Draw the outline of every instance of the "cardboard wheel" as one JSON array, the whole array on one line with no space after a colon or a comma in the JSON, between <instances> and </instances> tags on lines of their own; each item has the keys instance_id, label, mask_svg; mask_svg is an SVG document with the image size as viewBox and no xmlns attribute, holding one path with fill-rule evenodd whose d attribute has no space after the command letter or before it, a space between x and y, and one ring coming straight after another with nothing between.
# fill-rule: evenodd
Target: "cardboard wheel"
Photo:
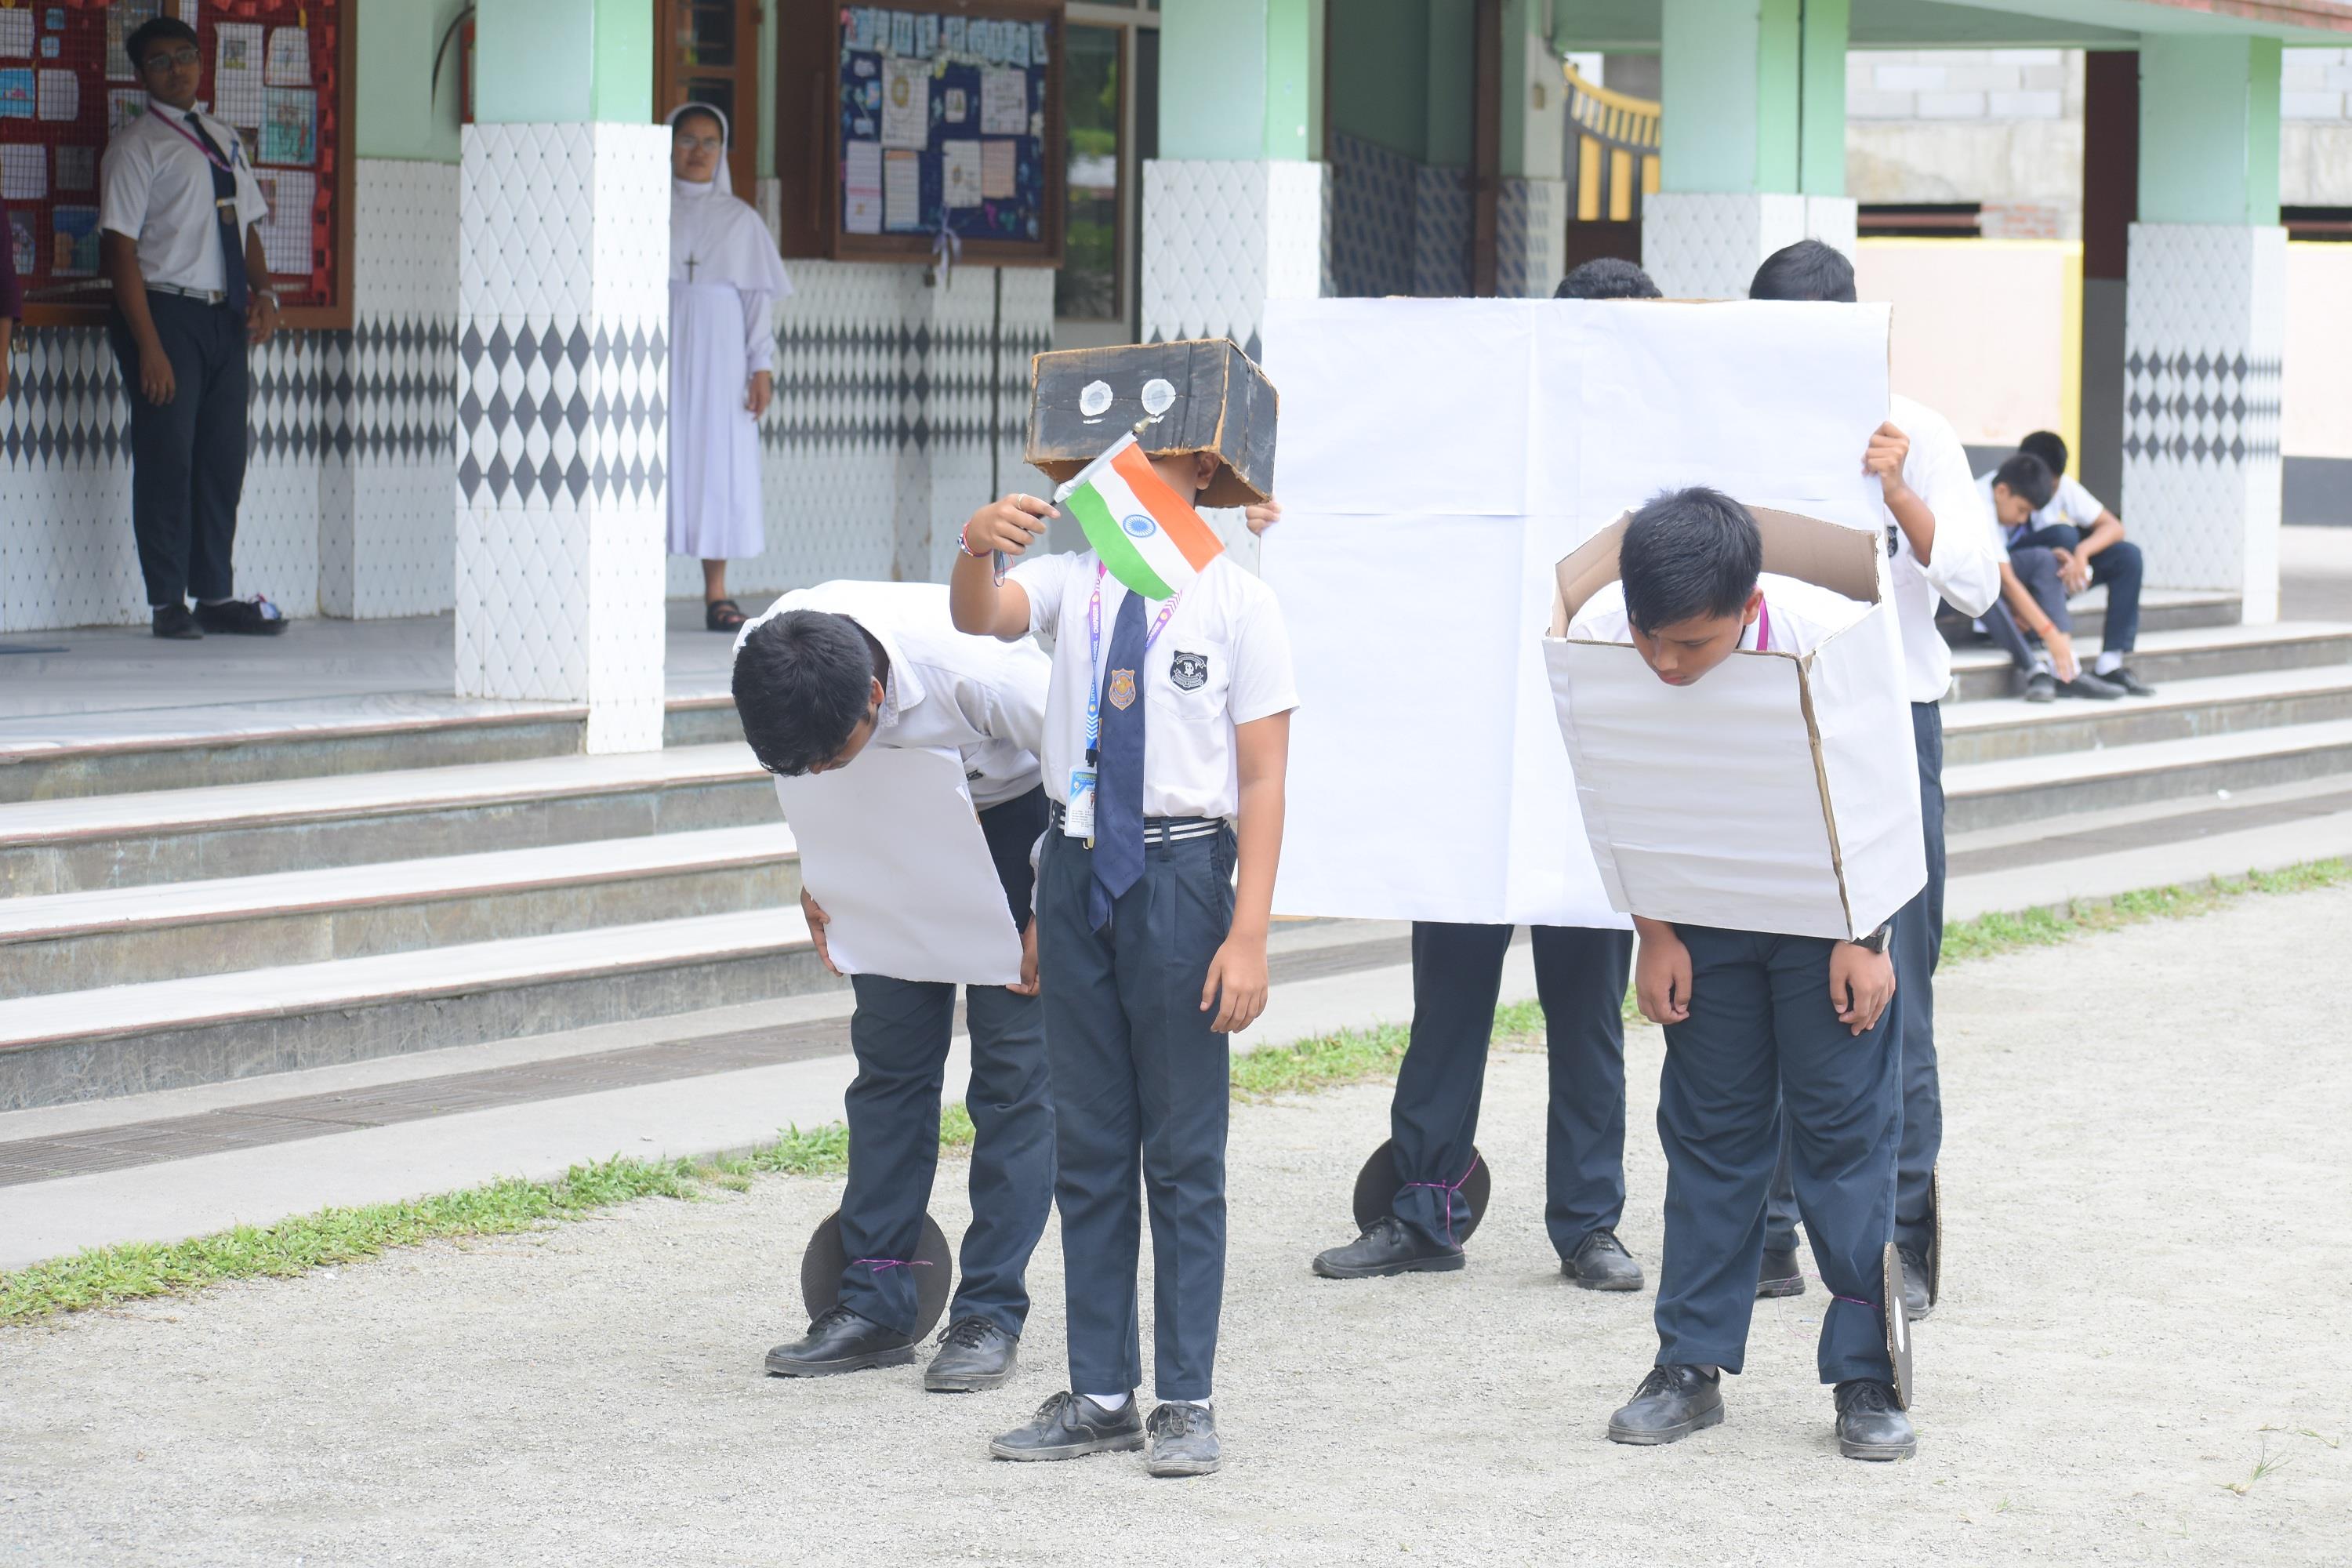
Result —
<instances>
[{"instance_id":1,"label":"cardboard wheel","mask_svg":"<svg viewBox=\"0 0 2352 1568\"><path fill-rule=\"evenodd\" d=\"M1396 1178L1391 1140L1383 1142L1361 1168L1353 1194L1353 1215L1360 1232L1369 1230L1378 1219L1391 1213L1399 1187ZM1470 1207L1470 1215L1455 1239L1465 1243L1478 1226L1487 1207L1491 1190L1490 1170L1481 1152L1473 1146L1471 1169L1460 1188Z\"/></svg>"},{"instance_id":2,"label":"cardboard wheel","mask_svg":"<svg viewBox=\"0 0 2352 1568\"><path fill-rule=\"evenodd\" d=\"M935 1221L926 1213L914 1260L919 1305L913 1337L919 1342L931 1332L945 1311L952 1286L953 1258L948 1242ZM841 1277L849 1261L842 1242L839 1210L835 1211L823 1221L813 1235L803 1259L801 1279L804 1305L812 1321L839 1302Z\"/></svg>"},{"instance_id":3,"label":"cardboard wheel","mask_svg":"<svg viewBox=\"0 0 2352 1568\"><path fill-rule=\"evenodd\" d=\"M1907 1310L1905 1304L1905 1275L1898 1247L1890 1241L1883 1251L1883 1291L1887 1350L1894 1372L1895 1402L1899 1407L1907 1410L1912 1403L1913 1377L1912 1346Z\"/></svg>"},{"instance_id":4,"label":"cardboard wheel","mask_svg":"<svg viewBox=\"0 0 2352 1568\"><path fill-rule=\"evenodd\" d=\"M1940 1166L1931 1169L1930 1188L1930 1236L1924 1261L1928 1299L1931 1307L1938 1303L1940 1292L1940 1270L1943 1239L1940 1193Z\"/></svg>"}]
</instances>

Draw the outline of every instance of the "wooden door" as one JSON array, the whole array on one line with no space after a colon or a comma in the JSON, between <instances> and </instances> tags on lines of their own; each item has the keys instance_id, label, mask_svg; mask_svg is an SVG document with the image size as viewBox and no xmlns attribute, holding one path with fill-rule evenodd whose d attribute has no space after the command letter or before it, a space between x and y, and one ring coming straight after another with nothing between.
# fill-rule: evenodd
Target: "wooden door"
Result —
<instances>
[{"instance_id":1,"label":"wooden door","mask_svg":"<svg viewBox=\"0 0 2352 1568\"><path fill-rule=\"evenodd\" d=\"M759 136L758 56L761 13L759 0L656 0L656 92L657 111L664 116L688 100L711 103L729 115L730 137L730 174L736 196L752 202Z\"/></svg>"}]
</instances>

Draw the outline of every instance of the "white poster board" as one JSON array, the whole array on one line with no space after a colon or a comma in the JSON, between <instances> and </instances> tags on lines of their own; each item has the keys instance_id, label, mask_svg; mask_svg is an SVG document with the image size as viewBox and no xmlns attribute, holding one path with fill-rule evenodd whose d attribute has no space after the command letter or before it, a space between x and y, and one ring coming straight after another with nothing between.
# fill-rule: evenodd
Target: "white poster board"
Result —
<instances>
[{"instance_id":1,"label":"white poster board","mask_svg":"<svg viewBox=\"0 0 2352 1568\"><path fill-rule=\"evenodd\" d=\"M1285 519L1265 537L1260 570L1279 596L1291 635L1301 704L1292 722L1286 835L1274 908L1288 915L1620 927L1587 843L1540 643L1551 618L1554 564L1587 537L1658 489L1697 484L1853 527L1880 530L1885 513L1861 458L1887 406L1885 306L1329 299L1267 303L1264 365L1282 397L1277 483Z\"/></svg>"},{"instance_id":2,"label":"white poster board","mask_svg":"<svg viewBox=\"0 0 2352 1568\"><path fill-rule=\"evenodd\" d=\"M1021 944L955 752L867 745L847 767L820 774L775 779L777 792L800 853L803 886L829 918L826 933L832 963L844 973L877 973L906 980L1003 985L1020 980Z\"/></svg>"}]
</instances>

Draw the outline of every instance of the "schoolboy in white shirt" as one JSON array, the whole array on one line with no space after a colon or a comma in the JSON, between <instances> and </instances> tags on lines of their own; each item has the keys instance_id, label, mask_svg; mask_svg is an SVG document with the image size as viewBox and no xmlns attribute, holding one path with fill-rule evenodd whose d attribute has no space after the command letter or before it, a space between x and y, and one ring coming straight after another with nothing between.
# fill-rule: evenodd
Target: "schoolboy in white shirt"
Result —
<instances>
[{"instance_id":1,"label":"schoolboy in white shirt","mask_svg":"<svg viewBox=\"0 0 2352 1568\"><path fill-rule=\"evenodd\" d=\"M150 96L145 112L115 133L102 160L100 260L113 289L110 335L131 409L133 527L155 637L185 641L214 633L275 636L286 624L266 601L234 598L233 547L247 450L247 345L266 342L278 328L278 309L257 227L268 208L236 131L194 108L205 64L195 31L175 17L157 17L125 39L125 52Z\"/></svg>"},{"instance_id":2,"label":"schoolboy in white shirt","mask_svg":"<svg viewBox=\"0 0 2352 1568\"><path fill-rule=\"evenodd\" d=\"M1667 1039L1657 1121L1668 1164L1664 1255L1654 1313L1660 1342L1655 1365L1608 1426L1612 1441L1667 1444L1723 1420L1720 1373L1742 1370L1764 1237L1766 1201L1787 1118L1799 1205L1828 1291L1817 1355L1821 1381L1833 1384L1841 1451L1856 1459L1907 1458L1916 1444L1897 1398L1885 1335L1882 1257L1891 1233L1901 1116L1900 1069L1889 1008L1895 980L1886 952L1891 925L1861 943L1740 929L1738 904L1727 891L1722 926L1677 924L1635 916L1637 1001ZM1864 608L1827 590L1760 572L1761 540L1755 520L1740 503L1708 489L1662 493L1635 512L1620 546L1620 583L1594 595L1570 625L1570 638L1632 643L1664 684L1691 686L1739 650L1805 654ZM1704 737L1692 737L1692 765L1738 772L1738 759L1709 755Z\"/></svg>"},{"instance_id":3,"label":"schoolboy in white shirt","mask_svg":"<svg viewBox=\"0 0 2352 1568\"><path fill-rule=\"evenodd\" d=\"M1014 495L981 510L966 524L950 585L956 626L1010 639L1046 632L1055 639L1042 757L1055 816L1041 847L1037 899L1040 967L1054 1087L1071 1384L990 1446L997 1458L1039 1461L1143 1447L1150 1474L1183 1477L1215 1471L1222 1458L1211 1404L1226 1245L1224 1154L1229 1108L1229 1035L1256 1018L1267 995L1266 936L1283 824L1289 715L1297 701L1286 631L1271 589L1221 553L1172 599L1151 603L1125 588L1091 552L1024 560L999 583L990 555L1023 556L1056 510L1037 498ZM1148 1195L1155 1270L1155 1407L1146 1426L1134 1392L1140 1382L1137 1274L1142 1189ZM1151 468L1189 505L1219 472L1213 452L1154 456Z\"/></svg>"},{"instance_id":4,"label":"schoolboy in white shirt","mask_svg":"<svg viewBox=\"0 0 2352 1568\"><path fill-rule=\"evenodd\" d=\"M1030 1301L1024 1275L1052 1206L1054 1134L1043 1017L1036 993L1030 852L1048 815L1037 763L1050 664L1035 643L967 637L950 628L946 589L936 584L837 582L788 593L739 633L732 690L747 739L763 767L784 777L848 767L867 746L956 750L1015 926L1024 932L1024 982L1014 986L965 986L972 1071L964 1101L975 1129L970 1175L972 1220L960 1245L961 1279L924 1385L934 1393L997 1388L1012 1378ZM837 1300L798 1340L772 1348L764 1362L771 1375L810 1378L912 1363L919 1308L914 1258L936 1170L943 1073L953 1034L956 985L858 973L850 1037L859 1072L845 1095L850 1170L839 1213L845 1266ZM823 906L804 889L800 899L820 956L831 969Z\"/></svg>"}]
</instances>

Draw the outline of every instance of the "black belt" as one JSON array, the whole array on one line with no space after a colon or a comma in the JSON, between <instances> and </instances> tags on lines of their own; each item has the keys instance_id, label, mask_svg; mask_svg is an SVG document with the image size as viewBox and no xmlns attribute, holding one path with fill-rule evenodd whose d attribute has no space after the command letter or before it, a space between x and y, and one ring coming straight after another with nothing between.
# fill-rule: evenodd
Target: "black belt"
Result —
<instances>
[{"instance_id":1,"label":"black belt","mask_svg":"<svg viewBox=\"0 0 2352 1568\"><path fill-rule=\"evenodd\" d=\"M1212 836L1227 825L1223 818L1177 817L1147 817L1143 823L1145 843L1176 843ZM1053 826L1057 831L1062 827L1066 816L1066 807L1061 802L1051 803Z\"/></svg>"}]
</instances>

